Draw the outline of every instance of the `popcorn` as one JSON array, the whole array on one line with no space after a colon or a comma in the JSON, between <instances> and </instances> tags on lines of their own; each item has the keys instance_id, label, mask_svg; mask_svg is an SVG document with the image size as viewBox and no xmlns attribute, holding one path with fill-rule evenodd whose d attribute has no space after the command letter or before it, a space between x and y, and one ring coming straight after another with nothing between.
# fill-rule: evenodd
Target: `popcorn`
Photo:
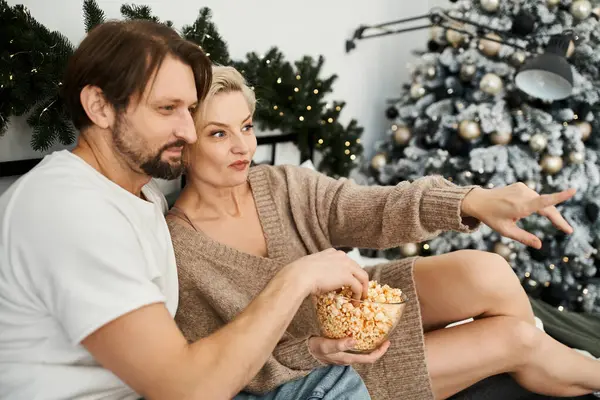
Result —
<instances>
[{"instance_id":1,"label":"popcorn","mask_svg":"<svg viewBox=\"0 0 600 400\"><path fill-rule=\"evenodd\" d=\"M375 350L386 339L401 317L405 304L405 298L401 290L387 285L382 286L376 281L370 281L366 298L361 301L352 300L353 293L349 287L344 287L338 291L334 291L318 296L315 300L318 318L320 323L322 334L327 337L337 339L349 337L353 337L357 343L353 351L361 352Z\"/></svg>"}]
</instances>

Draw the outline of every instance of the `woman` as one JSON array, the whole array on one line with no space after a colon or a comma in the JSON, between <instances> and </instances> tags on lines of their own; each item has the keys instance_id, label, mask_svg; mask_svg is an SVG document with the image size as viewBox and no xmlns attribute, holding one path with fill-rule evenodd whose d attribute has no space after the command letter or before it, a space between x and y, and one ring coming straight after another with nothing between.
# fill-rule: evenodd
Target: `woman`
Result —
<instances>
[{"instance_id":1,"label":"woman","mask_svg":"<svg viewBox=\"0 0 600 400\"><path fill-rule=\"evenodd\" d=\"M300 167L249 166L257 146L251 122L256 100L240 74L230 67L214 67L212 88L196 117L198 141L187 150L187 185L168 217L179 268L180 300L177 322L190 341L209 334L236 316L282 266L303 256L333 247L387 248L431 238L446 230L473 232L481 221L506 236L539 248L540 239L517 228L515 221L535 212L545 215L559 228L570 234L571 228L553 206L573 196L573 190L541 197L522 184L489 190L473 187L458 187L439 177L429 177L391 187L360 187L347 180L336 180ZM388 343L369 355L348 354L348 340L320 339L311 300L306 300L265 366L246 389L261 394L326 364L352 364L364 379L373 399L444 399L489 376L507 372L529 391L556 396L574 396L600 390L600 364L560 344L536 328L529 301L511 267L496 254L476 251L458 251L450 254L396 261L368 269L370 277L402 289L411 298L401 322ZM475 322L444 329L448 324L474 316Z\"/></svg>"}]
</instances>

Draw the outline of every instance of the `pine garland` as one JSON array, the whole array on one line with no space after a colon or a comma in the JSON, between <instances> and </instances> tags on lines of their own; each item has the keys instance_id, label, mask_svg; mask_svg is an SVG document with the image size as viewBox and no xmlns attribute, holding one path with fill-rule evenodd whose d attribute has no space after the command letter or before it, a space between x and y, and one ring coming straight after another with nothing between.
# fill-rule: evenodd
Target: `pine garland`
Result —
<instances>
[{"instance_id":1,"label":"pine garland","mask_svg":"<svg viewBox=\"0 0 600 400\"><path fill-rule=\"evenodd\" d=\"M255 118L260 128L296 134L298 147L305 158L313 148L322 153L323 159L317 167L320 171L336 177L347 176L356 165L363 151L360 139L363 130L354 119L345 127L338 120L345 103L338 101L328 103L324 99L331 91L337 75L324 78L320 76L324 61L322 55L317 60L307 56L291 64L275 46L263 56L249 52L244 61L231 61L226 43L211 20L212 14L209 8L203 7L194 23L183 27L180 32L183 37L198 44L215 64L232 65L242 71L256 92L258 102ZM5 0L0 0L0 43L3 49L0 53L0 136L4 134L10 117L28 114L27 122L33 130L31 145L36 151L45 151L57 142L67 146L75 141L76 134L59 93L64 70L68 59L75 47L60 32L51 32L35 20L23 6L10 7ZM153 14L150 6L123 4L120 9L122 17L127 20L144 19L173 26L172 21L162 21ZM105 14L94 0L85 0L83 6L84 21L86 33L105 20Z\"/></svg>"}]
</instances>

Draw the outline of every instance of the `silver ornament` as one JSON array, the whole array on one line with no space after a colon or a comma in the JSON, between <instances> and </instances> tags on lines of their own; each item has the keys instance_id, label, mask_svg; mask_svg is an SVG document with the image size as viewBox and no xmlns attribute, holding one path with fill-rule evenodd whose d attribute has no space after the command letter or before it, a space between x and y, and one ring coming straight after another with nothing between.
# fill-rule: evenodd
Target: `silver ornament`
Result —
<instances>
[{"instance_id":1,"label":"silver ornament","mask_svg":"<svg viewBox=\"0 0 600 400\"><path fill-rule=\"evenodd\" d=\"M589 138L592 132L592 127L590 123L586 121L581 121L576 124L579 129L581 136L582 141L587 141Z\"/></svg>"},{"instance_id":2,"label":"silver ornament","mask_svg":"<svg viewBox=\"0 0 600 400\"><path fill-rule=\"evenodd\" d=\"M511 64L516 67L520 66L525 62L526 58L526 54L520 51L516 51L511 55L510 60Z\"/></svg>"},{"instance_id":3,"label":"silver ornament","mask_svg":"<svg viewBox=\"0 0 600 400\"><path fill-rule=\"evenodd\" d=\"M378 154L377 154L372 158L371 163L372 168L376 169L377 170L382 169L387 163L386 157L384 154L380 153Z\"/></svg>"},{"instance_id":4,"label":"silver ornament","mask_svg":"<svg viewBox=\"0 0 600 400\"><path fill-rule=\"evenodd\" d=\"M480 3L483 9L489 12L496 12L498 9L500 5L500 0L480 0Z\"/></svg>"},{"instance_id":5,"label":"silver ornament","mask_svg":"<svg viewBox=\"0 0 600 400\"><path fill-rule=\"evenodd\" d=\"M410 90L411 96L414 99L418 99L424 96L426 92L425 88L420 84L416 83L412 85Z\"/></svg>"},{"instance_id":6,"label":"silver ornament","mask_svg":"<svg viewBox=\"0 0 600 400\"><path fill-rule=\"evenodd\" d=\"M569 159L572 164L582 164L585 160L585 154L582 150L582 152L576 151L574 151L569 154Z\"/></svg>"},{"instance_id":7,"label":"silver ornament","mask_svg":"<svg viewBox=\"0 0 600 400\"><path fill-rule=\"evenodd\" d=\"M473 64L463 64L461 67L460 74L460 78L464 81L468 81L472 79L476 73L477 71L477 67Z\"/></svg>"},{"instance_id":8,"label":"silver ornament","mask_svg":"<svg viewBox=\"0 0 600 400\"><path fill-rule=\"evenodd\" d=\"M545 149L547 145L547 141L546 137L542 134L537 134L533 135L530 139L529 144L531 149L535 152L541 152Z\"/></svg>"},{"instance_id":9,"label":"silver ornament","mask_svg":"<svg viewBox=\"0 0 600 400\"><path fill-rule=\"evenodd\" d=\"M559 156L545 155L541 161L541 165L544 171L549 174L553 175L557 173L562 169L563 165L563 159Z\"/></svg>"},{"instance_id":10,"label":"silver ornament","mask_svg":"<svg viewBox=\"0 0 600 400\"><path fill-rule=\"evenodd\" d=\"M399 248L400 252L403 257L412 257L417 255L418 253L418 246L414 243L408 243L401 245Z\"/></svg>"},{"instance_id":11,"label":"silver ornament","mask_svg":"<svg viewBox=\"0 0 600 400\"><path fill-rule=\"evenodd\" d=\"M510 143L512 139L512 133L510 132L493 132L491 136L491 140L493 144L500 145L506 145Z\"/></svg>"},{"instance_id":12,"label":"silver ornament","mask_svg":"<svg viewBox=\"0 0 600 400\"><path fill-rule=\"evenodd\" d=\"M491 95L496 95L503 90L503 82L501 78L497 75L492 73L487 73L482 79L480 83L480 89L484 92Z\"/></svg>"},{"instance_id":13,"label":"silver ornament","mask_svg":"<svg viewBox=\"0 0 600 400\"><path fill-rule=\"evenodd\" d=\"M508 261L510 260L513 253L509 246L501 242L497 242L494 246L493 252L497 254L504 258L504 259Z\"/></svg>"},{"instance_id":14,"label":"silver ornament","mask_svg":"<svg viewBox=\"0 0 600 400\"><path fill-rule=\"evenodd\" d=\"M576 0L571 4L570 11L573 16L578 19L581 20L587 19L591 14L592 12L592 7L591 3L587 0Z\"/></svg>"},{"instance_id":15,"label":"silver ornament","mask_svg":"<svg viewBox=\"0 0 600 400\"><path fill-rule=\"evenodd\" d=\"M409 128L405 126L399 126L394 132L394 140L396 144L401 145L405 145L410 141L411 137L411 132Z\"/></svg>"},{"instance_id":16,"label":"silver ornament","mask_svg":"<svg viewBox=\"0 0 600 400\"><path fill-rule=\"evenodd\" d=\"M465 120L460 123L459 128L459 133L462 138L466 140L472 140L477 138L480 136L481 132L479 124L473 121Z\"/></svg>"},{"instance_id":17,"label":"silver ornament","mask_svg":"<svg viewBox=\"0 0 600 400\"><path fill-rule=\"evenodd\" d=\"M494 33L488 33L484 38L480 40L479 45L479 50L489 57L497 56L501 49L502 44L497 42L498 41L486 40L485 38L490 38L496 40L501 40L502 38L498 35Z\"/></svg>"}]
</instances>

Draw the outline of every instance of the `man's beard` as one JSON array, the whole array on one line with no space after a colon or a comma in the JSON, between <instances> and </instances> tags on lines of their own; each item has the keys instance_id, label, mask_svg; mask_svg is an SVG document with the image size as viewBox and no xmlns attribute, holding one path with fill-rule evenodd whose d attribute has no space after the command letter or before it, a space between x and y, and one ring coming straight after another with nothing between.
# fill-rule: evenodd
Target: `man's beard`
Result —
<instances>
[{"instance_id":1,"label":"man's beard","mask_svg":"<svg viewBox=\"0 0 600 400\"><path fill-rule=\"evenodd\" d=\"M185 168L182 158L172 162L162 160L162 153L170 148L183 147L186 143L184 140L180 139L175 142L166 144L153 154L144 153L144 149L150 148L142 137L127 129L123 116L122 115L117 118L116 123L112 131L113 137L113 142L116 148L133 166L138 168L146 174L154 178L169 180L175 179L181 176Z\"/></svg>"}]
</instances>

